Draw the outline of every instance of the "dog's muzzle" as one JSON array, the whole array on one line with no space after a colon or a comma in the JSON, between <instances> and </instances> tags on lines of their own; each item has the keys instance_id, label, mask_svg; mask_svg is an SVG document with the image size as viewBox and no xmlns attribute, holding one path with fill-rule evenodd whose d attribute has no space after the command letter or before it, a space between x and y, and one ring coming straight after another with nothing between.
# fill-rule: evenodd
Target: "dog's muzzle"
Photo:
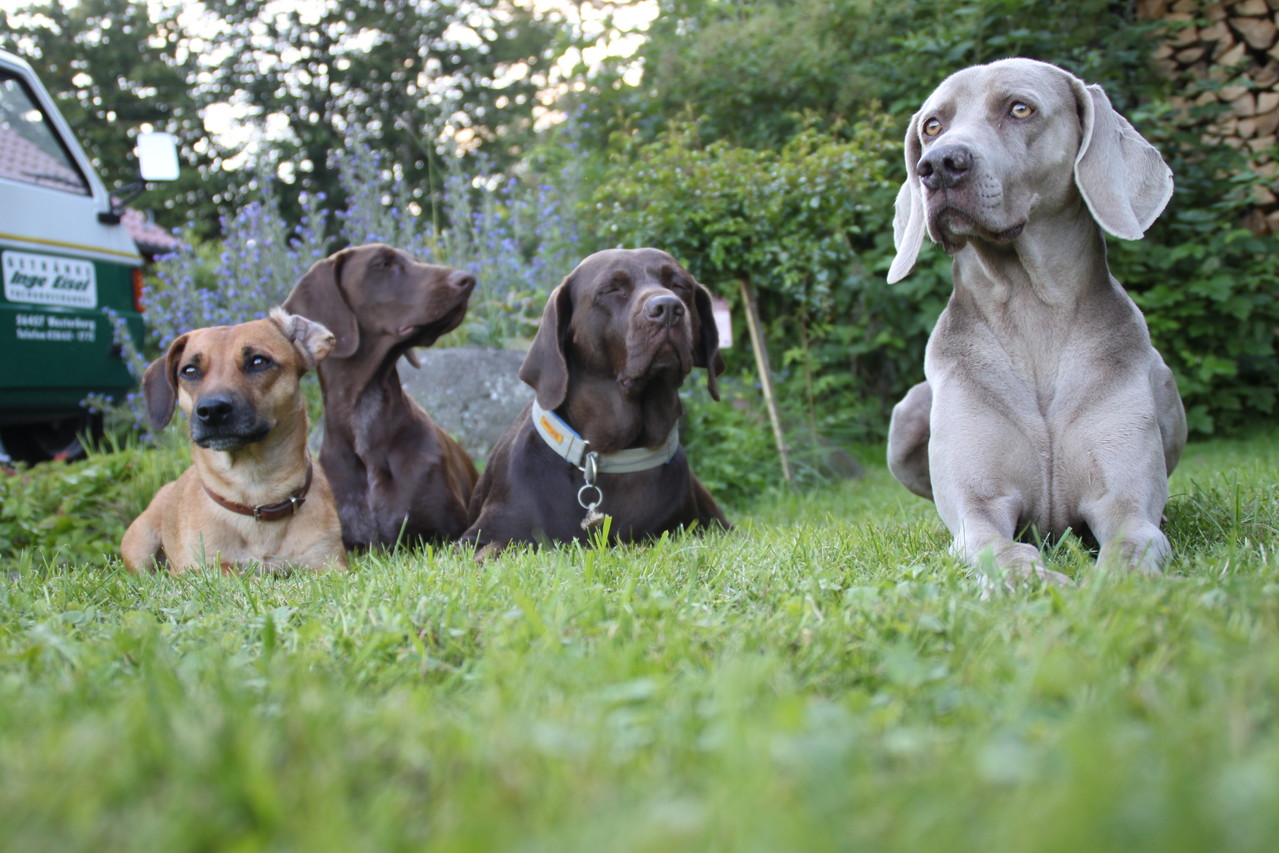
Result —
<instances>
[{"instance_id":1,"label":"dog's muzzle","mask_svg":"<svg viewBox=\"0 0 1279 853\"><path fill-rule=\"evenodd\" d=\"M192 440L200 447L215 450L235 450L265 438L270 429L269 423L264 422L247 402L235 395L225 394L206 394L197 400L191 411L190 423Z\"/></svg>"},{"instance_id":2,"label":"dog's muzzle","mask_svg":"<svg viewBox=\"0 0 1279 853\"><path fill-rule=\"evenodd\" d=\"M932 149L921 158L916 168L921 183L931 191L954 188L962 183L970 174L973 164L973 155L967 147L960 145L942 145Z\"/></svg>"}]
</instances>

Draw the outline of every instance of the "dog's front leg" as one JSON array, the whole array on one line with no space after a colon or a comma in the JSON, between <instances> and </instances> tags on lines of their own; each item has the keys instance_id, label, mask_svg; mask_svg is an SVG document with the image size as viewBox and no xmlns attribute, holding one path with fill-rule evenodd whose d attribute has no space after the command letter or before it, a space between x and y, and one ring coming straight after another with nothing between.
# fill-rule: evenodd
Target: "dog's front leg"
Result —
<instances>
[{"instance_id":1,"label":"dog's front leg","mask_svg":"<svg viewBox=\"0 0 1279 853\"><path fill-rule=\"evenodd\" d=\"M129 572L136 573L165 568L166 563L163 546L162 532L164 511L173 497L173 482L160 488L146 509L129 525L122 540L120 550L125 567Z\"/></svg>"},{"instance_id":2,"label":"dog's front leg","mask_svg":"<svg viewBox=\"0 0 1279 853\"><path fill-rule=\"evenodd\" d=\"M1044 567L1041 553L1034 545L1014 541L1019 501L1012 497L1004 497L968 507L953 518L944 510L941 516L954 535L952 552L978 571L983 588L988 592L1001 585L1010 590L1032 581L1054 584L1070 584L1070 577ZM938 506L941 511L943 501L939 499Z\"/></svg>"},{"instance_id":3,"label":"dog's front leg","mask_svg":"<svg viewBox=\"0 0 1279 853\"><path fill-rule=\"evenodd\" d=\"M1039 518L1045 499L1043 460L1032 427L1010 428L1008 413L983 405L976 399L953 394L949 397L935 396L931 420L932 427L928 452L931 483L938 512L953 536L953 552L980 572L987 588L1001 584L1010 589L1031 580L1053 583L1069 583L1068 576L1045 568L1038 548L1015 540L1020 525Z\"/></svg>"},{"instance_id":4,"label":"dog's front leg","mask_svg":"<svg viewBox=\"0 0 1279 853\"><path fill-rule=\"evenodd\" d=\"M1149 478L1157 484L1142 496L1137 488L1132 492L1141 495L1135 498L1114 491L1084 505L1082 511L1085 520L1100 546L1098 565L1131 570L1150 575L1161 574L1160 567L1172 552L1170 542L1159 526L1164 502L1162 496L1167 494L1166 478L1161 476L1160 465L1151 463Z\"/></svg>"}]
</instances>

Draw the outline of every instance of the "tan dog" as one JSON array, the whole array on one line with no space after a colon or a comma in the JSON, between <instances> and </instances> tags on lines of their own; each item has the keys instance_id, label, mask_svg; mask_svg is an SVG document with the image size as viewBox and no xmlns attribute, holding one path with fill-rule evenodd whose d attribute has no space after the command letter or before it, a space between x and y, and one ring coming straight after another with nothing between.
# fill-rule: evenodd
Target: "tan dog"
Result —
<instances>
[{"instance_id":1,"label":"tan dog","mask_svg":"<svg viewBox=\"0 0 1279 853\"><path fill-rule=\"evenodd\" d=\"M178 479L161 487L145 511L127 529L120 548L126 568L134 572L157 566L179 573L188 568L215 565L223 569L256 568L273 572L293 565L317 569L347 566L340 525L329 484L319 466L313 465L307 450L308 418L298 380L331 352L335 339L326 327L275 308L268 319L191 331L174 340L167 353L148 367L142 383L152 427L160 430L171 418L176 402L189 417L193 464Z\"/></svg>"}]
</instances>

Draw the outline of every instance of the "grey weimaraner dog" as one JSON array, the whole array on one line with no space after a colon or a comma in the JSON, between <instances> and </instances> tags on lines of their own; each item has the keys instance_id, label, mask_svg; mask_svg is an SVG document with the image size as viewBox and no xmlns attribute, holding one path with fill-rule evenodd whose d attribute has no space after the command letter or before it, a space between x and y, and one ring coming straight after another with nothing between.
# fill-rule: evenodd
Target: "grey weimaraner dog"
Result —
<instances>
[{"instance_id":1,"label":"grey weimaraner dog","mask_svg":"<svg viewBox=\"0 0 1279 853\"><path fill-rule=\"evenodd\" d=\"M888 448L890 470L911 491L934 500L959 554L976 567L991 557L1008 581L1033 576L1059 582L1066 578L1043 567L1038 549L1018 536L1060 536L1069 529L1090 533L1100 545L1099 561L1154 573L1171 550L1159 522L1168 497L1168 480L1186 441L1185 415L1172 373L1152 346L1143 315L1108 270L1103 230L1123 239L1140 239L1172 194L1172 173L1156 150L1111 105L1104 91L1055 66L1028 59L1008 59L963 70L944 80L911 120L906 137L907 178L897 197L894 232L897 254L887 278L891 284L904 278L915 264L925 233L953 256L954 291L927 344L924 377L894 409Z\"/></svg>"}]
</instances>

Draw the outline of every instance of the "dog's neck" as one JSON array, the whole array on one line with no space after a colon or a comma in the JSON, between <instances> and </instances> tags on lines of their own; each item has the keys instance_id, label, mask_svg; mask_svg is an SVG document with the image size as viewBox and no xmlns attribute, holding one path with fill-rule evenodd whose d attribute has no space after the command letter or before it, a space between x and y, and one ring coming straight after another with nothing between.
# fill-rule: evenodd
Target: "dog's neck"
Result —
<instances>
[{"instance_id":1,"label":"dog's neck","mask_svg":"<svg viewBox=\"0 0 1279 853\"><path fill-rule=\"evenodd\" d=\"M192 447L192 461L205 485L226 500L250 506L278 501L302 485L306 475L309 455L306 447L309 423L303 399L299 396L297 408L287 417L277 421L265 439L232 451L214 450Z\"/></svg>"},{"instance_id":2,"label":"dog's neck","mask_svg":"<svg viewBox=\"0 0 1279 853\"><path fill-rule=\"evenodd\" d=\"M371 397L376 397L380 409L393 410L410 407L410 401L402 386L397 366L404 349L376 342L369 348L362 339L360 347L348 358L329 357L317 367L325 401L325 430L350 422L348 418L329 418L328 411L353 412Z\"/></svg>"},{"instance_id":3,"label":"dog's neck","mask_svg":"<svg viewBox=\"0 0 1279 853\"><path fill-rule=\"evenodd\" d=\"M624 394L615 377L597 377L582 373L572 376L565 402L555 410L590 444L590 449L602 453L640 447L653 448L664 443L684 413L678 394L678 384L665 377L654 378L635 394Z\"/></svg>"},{"instance_id":4,"label":"dog's neck","mask_svg":"<svg viewBox=\"0 0 1279 853\"><path fill-rule=\"evenodd\" d=\"M1018 311L1031 310L1074 314L1079 302L1111 286L1104 236L1079 196L1073 202L1054 214L1038 214L1028 223L1020 236L1006 245L971 239L954 254L954 276L956 296L971 301L982 310L1005 311L1016 302Z\"/></svg>"}]
</instances>

